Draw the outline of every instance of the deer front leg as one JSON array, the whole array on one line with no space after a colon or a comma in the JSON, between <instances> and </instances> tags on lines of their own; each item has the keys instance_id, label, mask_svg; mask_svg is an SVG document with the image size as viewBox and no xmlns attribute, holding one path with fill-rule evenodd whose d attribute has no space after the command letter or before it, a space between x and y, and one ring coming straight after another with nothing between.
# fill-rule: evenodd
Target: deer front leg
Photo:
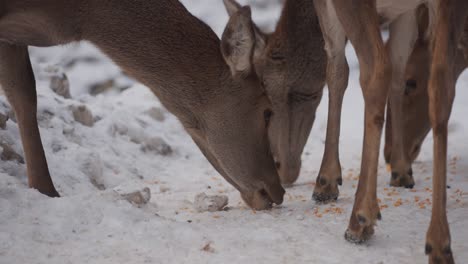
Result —
<instances>
[{"instance_id":1,"label":"deer front leg","mask_svg":"<svg viewBox=\"0 0 468 264\"><path fill-rule=\"evenodd\" d=\"M340 133L341 113L344 94L348 83L349 69L343 50L341 54L334 57L329 57L327 71L327 80L329 92L329 104L326 139L325 144L325 149L318 177L317 176L313 197L318 202L326 202L338 199L339 192L338 185L342 185L342 171L339 158L339 141Z\"/></svg>"},{"instance_id":2,"label":"deer front leg","mask_svg":"<svg viewBox=\"0 0 468 264\"><path fill-rule=\"evenodd\" d=\"M344 236L348 241L359 243L369 239L373 233L375 223L381 217L377 198L377 169L381 136L384 119L384 113L391 75L391 63L380 34L379 23L375 1L369 0L334 0L333 2L339 19L356 51L360 66L360 81L363 92L365 104L365 121L364 138L360 176L349 226Z\"/></svg>"},{"instance_id":3,"label":"deer front leg","mask_svg":"<svg viewBox=\"0 0 468 264\"><path fill-rule=\"evenodd\" d=\"M390 163L391 167L391 186L411 188L414 186L414 181L411 166L411 161L404 147L405 138L404 130L403 103L405 88L405 71L409 56L410 56L418 35L418 31L415 10L411 10L401 16L391 23L390 28L390 37L387 43L387 48L389 53L392 66L392 76L390 84L390 92L389 97L391 125L392 129L391 136L391 142L392 146Z\"/></svg>"},{"instance_id":4,"label":"deer front leg","mask_svg":"<svg viewBox=\"0 0 468 264\"><path fill-rule=\"evenodd\" d=\"M58 197L59 195L54 186L50 176L41 140L37 122L37 103L35 82L27 48L26 46L18 46L0 43L0 82L11 105L15 112L20 131L27 164L27 169L29 186L36 189L42 193L51 197Z\"/></svg>"},{"instance_id":5,"label":"deer front leg","mask_svg":"<svg viewBox=\"0 0 468 264\"><path fill-rule=\"evenodd\" d=\"M454 263L451 248L451 240L446 211L446 201L447 197L446 190L447 154L447 128L450 115L455 94L455 84L456 80L455 65L457 50L457 46L464 28L463 26L468 14L468 2L464 0L440 0L436 2L436 17L434 47L433 49L431 71L429 82L429 115L432 128L434 141L433 182L433 202L431 220L426 238L426 252L429 256L429 263L436 264L450 264Z\"/></svg>"},{"instance_id":6,"label":"deer front leg","mask_svg":"<svg viewBox=\"0 0 468 264\"><path fill-rule=\"evenodd\" d=\"M348 84L349 72L349 67L345 55L346 36L344 30L341 26L334 10L330 3L319 0L314 2L317 12L324 37L328 63L327 66L327 80L329 95L329 105L325 149L319 173L316 179L316 183L313 194L313 199L318 202L326 202L336 200L339 194L338 185L342 185L342 172L339 157L339 141L340 133L341 113L344 94Z\"/></svg>"}]
</instances>

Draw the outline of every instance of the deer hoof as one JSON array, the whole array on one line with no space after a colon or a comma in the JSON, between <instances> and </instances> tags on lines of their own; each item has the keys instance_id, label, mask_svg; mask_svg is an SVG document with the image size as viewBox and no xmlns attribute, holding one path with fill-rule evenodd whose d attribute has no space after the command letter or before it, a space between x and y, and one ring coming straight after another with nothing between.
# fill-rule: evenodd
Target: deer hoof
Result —
<instances>
[{"instance_id":1,"label":"deer hoof","mask_svg":"<svg viewBox=\"0 0 468 264\"><path fill-rule=\"evenodd\" d=\"M412 189L413 188L415 184L413 176L413 172L411 168L410 169L407 173L403 174L401 174L397 172L392 172L391 177L390 185L394 187L404 187L410 189Z\"/></svg>"},{"instance_id":2,"label":"deer hoof","mask_svg":"<svg viewBox=\"0 0 468 264\"><path fill-rule=\"evenodd\" d=\"M54 189L50 191L37 190L39 191L39 192L52 198L56 198L60 197L60 194Z\"/></svg>"},{"instance_id":3,"label":"deer hoof","mask_svg":"<svg viewBox=\"0 0 468 264\"><path fill-rule=\"evenodd\" d=\"M374 233L374 229L373 226L367 226L363 228L361 232L355 232L348 228L346 231L344 236L347 241L351 243L357 244L361 244L367 241L371 238Z\"/></svg>"},{"instance_id":4,"label":"deer hoof","mask_svg":"<svg viewBox=\"0 0 468 264\"><path fill-rule=\"evenodd\" d=\"M338 199L339 193L338 185L342 185L342 179L340 178L336 180L330 181L321 176L320 175L317 179L316 183L312 197L316 202L320 203L324 203L336 201Z\"/></svg>"},{"instance_id":5,"label":"deer hoof","mask_svg":"<svg viewBox=\"0 0 468 264\"><path fill-rule=\"evenodd\" d=\"M440 264L438 263L445 264L455 264L450 245L448 245L438 250L435 249L431 244L427 243L425 247L425 253L429 258L429 263L432 264Z\"/></svg>"}]
</instances>

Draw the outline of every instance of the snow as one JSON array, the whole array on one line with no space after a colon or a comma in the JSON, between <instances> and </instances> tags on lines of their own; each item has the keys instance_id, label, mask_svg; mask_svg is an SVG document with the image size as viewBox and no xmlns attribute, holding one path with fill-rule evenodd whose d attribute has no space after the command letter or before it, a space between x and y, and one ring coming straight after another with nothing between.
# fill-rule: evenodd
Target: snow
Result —
<instances>
[{"instance_id":1,"label":"snow","mask_svg":"<svg viewBox=\"0 0 468 264\"><path fill-rule=\"evenodd\" d=\"M0 263L100 263L386 263L427 263L423 248L426 231L430 218L430 205L425 199L431 199L432 136L428 136L414 169L416 186L413 191L388 187L389 176L382 158L380 162L378 193L382 205L388 205L382 211L383 219L377 227L375 237L364 245L352 245L342 238L351 212L360 163L363 129L363 102L358 80L358 66L352 48L346 48L351 70L349 86L345 97L340 148L344 179L337 204L318 205L311 201L313 186L320 164L324 146L327 111L326 95L318 110L315 123L303 156L303 168L298 182L288 189L284 204L269 211L252 211L241 201L239 193L218 175L201 154L177 120L163 108L155 96L146 88L125 76L111 61L88 43L45 49L31 49L34 67L38 80L39 120L42 137L52 177L62 198L50 199L27 187L26 167L16 160L0 162ZM468 145L466 116L468 105L462 102L468 98L468 71L458 81L457 95L450 125L449 147L448 212L452 236L452 247L458 264L468 260ZM203 0L182 0L191 12L203 19L220 35L227 20L221 1ZM46 70L49 65L57 65L68 75L72 99L66 99L51 91ZM228 208L222 211L198 213L193 205L194 197L201 192L211 195L226 195L229 199ZM273 1L258 1L252 11L256 21L271 30L280 13L280 4L264 4ZM4 130L0 130L1 141L23 156L17 125L9 119ZM113 91L95 96L89 95L88 88L92 85L115 79L115 87L131 87L120 92ZM72 110L85 104L93 118L93 125L89 127L75 121ZM144 191L149 187L151 200L146 204L129 203L125 194ZM8 105L4 96L0 96L1 112ZM153 151L144 151L145 144L152 144ZM169 147L172 151L158 151L163 147Z\"/></svg>"}]
</instances>

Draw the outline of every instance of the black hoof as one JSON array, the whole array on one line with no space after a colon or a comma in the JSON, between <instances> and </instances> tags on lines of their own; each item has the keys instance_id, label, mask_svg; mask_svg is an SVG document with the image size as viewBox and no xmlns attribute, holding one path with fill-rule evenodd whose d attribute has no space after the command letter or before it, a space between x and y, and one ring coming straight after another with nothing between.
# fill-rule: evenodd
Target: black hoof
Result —
<instances>
[{"instance_id":1,"label":"black hoof","mask_svg":"<svg viewBox=\"0 0 468 264\"><path fill-rule=\"evenodd\" d=\"M314 192L312 196L313 200L314 200L318 203L324 203L337 201L339 194L340 193L324 193Z\"/></svg>"},{"instance_id":2,"label":"black hoof","mask_svg":"<svg viewBox=\"0 0 468 264\"><path fill-rule=\"evenodd\" d=\"M410 170L405 174L403 174L403 175L396 172L392 172L391 174L391 178L390 185L394 187L404 187L410 189L412 189L413 188L415 184L413 176L413 172L412 169L408 169Z\"/></svg>"},{"instance_id":3,"label":"black hoof","mask_svg":"<svg viewBox=\"0 0 468 264\"><path fill-rule=\"evenodd\" d=\"M39 189L39 192L43 194L52 198L56 198L60 197L60 195L55 189L51 191L40 191Z\"/></svg>"}]
</instances>

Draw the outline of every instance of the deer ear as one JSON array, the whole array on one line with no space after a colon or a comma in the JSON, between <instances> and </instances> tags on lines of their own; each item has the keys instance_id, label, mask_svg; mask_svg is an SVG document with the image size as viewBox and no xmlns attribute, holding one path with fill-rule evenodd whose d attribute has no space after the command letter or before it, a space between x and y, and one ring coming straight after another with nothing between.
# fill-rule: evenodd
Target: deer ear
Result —
<instances>
[{"instance_id":1,"label":"deer ear","mask_svg":"<svg viewBox=\"0 0 468 264\"><path fill-rule=\"evenodd\" d=\"M260 30L257 25L253 22L252 21L253 28L255 35L255 42L254 57L254 61L255 61L260 57L264 50L267 44L267 35ZM234 0L223 0L226 9L230 17L241 11L242 7L241 5Z\"/></svg>"},{"instance_id":2,"label":"deer ear","mask_svg":"<svg viewBox=\"0 0 468 264\"><path fill-rule=\"evenodd\" d=\"M255 39L254 26L251 17L251 11L249 6L241 7L240 10L231 16L229 21L222 36L221 45L221 52L226 62L229 66L233 75L238 73L247 74L251 72L252 68L252 62L256 39Z\"/></svg>"},{"instance_id":3,"label":"deer ear","mask_svg":"<svg viewBox=\"0 0 468 264\"><path fill-rule=\"evenodd\" d=\"M235 13L239 12L242 7L241 5L234 0L223 0L225 7L230 17L231 16L235 14Z\"/></svg>"}]
</instances>

